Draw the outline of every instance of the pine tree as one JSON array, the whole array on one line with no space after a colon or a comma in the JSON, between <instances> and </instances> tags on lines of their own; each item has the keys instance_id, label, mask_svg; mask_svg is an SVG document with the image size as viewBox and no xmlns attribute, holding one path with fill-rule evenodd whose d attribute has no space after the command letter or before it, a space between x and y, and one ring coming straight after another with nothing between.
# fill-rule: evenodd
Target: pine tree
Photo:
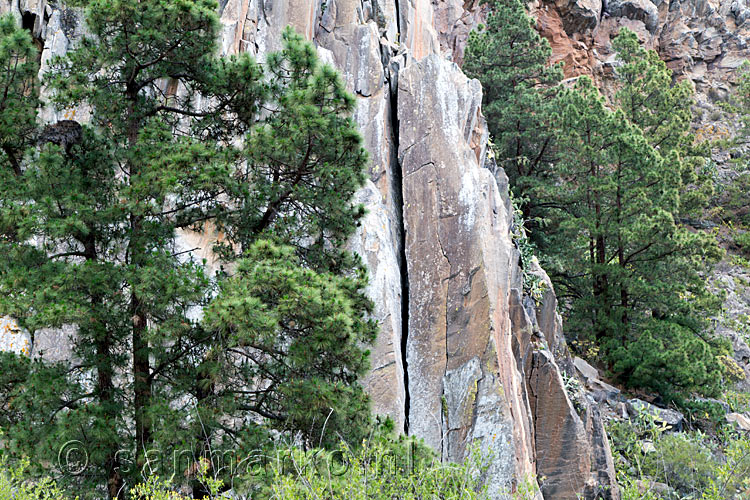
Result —
<instances>
[{"instance_id":1,"label":"pine tree","mask_svg":"<svg viewBox=\"0 0 750 500\"><path fill-rule=\"evenodd\" d=\"M730 164L734 171L730 177L720 182L713 204L718 208L722 221L731 225L736 228L745 229L750 228L750 164L748 164L746 152L750 135L750 62L746 61L736 71L736 85L729 97L728 102L722 104L724 111L735 120L737 130L731 132L731 138L729 128L725 128L721 125L712 127L711 131L716 133L718 146L730 149L732 160ZM746 253L750 253L750 235L747 231L740 234L740 242L735 236L735 241Z\"/></svg>"},{"instance_id":2,"label":"pine tree","mask_svg":"<svg viewBox=\"0 0 750 500\"><path fill-rule=\"evenodd\" d=\"M355 440L362 439L360 418L367 414L367 399L355 381L368 369L367 353L360 350L359 341L373 342L375 332L372 322L363 318L360 312L372 310L366 300L356 293L367 283L364 273L348 277L319 272L303 267L291 247L281 247L262 240L253 244L237 264L235 275L221 284L219 294L207 309L204 326L214 339L211 356L206 356L203 368L221 377L214 380L217 386L210 396L212 400L207 406L214 414L239 416L248 411L264 416L280 431L301 431L304 444L311 448L326 442L336 445L340 438L334 434L325 435L323 425ZM349 408L347 412L339 411L341 406ZM253 391L236 389L253 387Z\"/></svg>"},{"instance_id":3,"label":"pine tree","mask_svg":"<svg viewBox=\"0 0 750 500\"><path fill-rule=\"evenodd\" d=\"M692 83L686 78L673 84L673 73L653 50L647 50L642 47L636 33L626 28L622 28L612 44L620 64L616 68L616 90L614 104L620 107L629 121L638 126L651 146L657 149L664 160L674 164L670 169L681 172L683 189L680 194L681 216L701 216L713 191L713 180L705 174L706 164L710 162L708 144L697 142L691 126L694 120L692 109L694 103Z\"/></svg>"},{"instance_id":4,"label":"pine tree","mask_svg":"<svg viewBox=\"0 0 750 500\"><path fill-rule=\"evenodd\" d=\"M35 58L36 50L29 34L17 27L12 16L3 16L0 20L0 62L5 70L0 76L0 150L4 157L2 162L7 162L17 175L20 169L20 162L24 152L34 138L38 88L35 77L39 68Z\"/></svg>"},{"instance_id":5,"label":"pine tree","mask_svg":"<svg viewBox=\"0 0 750 500\"><path fill-rule=\"evenodd\" d=\"M721 346L704 333L706 312L715 312L716 302L707 291L700 273L707 259L716 257L715 243L708 235L683 228L675 221L680 209L683 174L680 163L663 158L639 127L630 121L621 109L610 110L590 79L582 77L573 89L563 93L560 100L557 138L560 156L556 168L557 179L536 192L538 197L551 202L551 243L548 262L555 272L561 295L570 305L568 331L578 332L579 338L595 341L601 351L602 358L619 379L630 385L654 388L671 398L692 390L714 393L720 385L722 369L716 358Z\"/></svg>"},{"instance_id":6,"label":"pine tree","mask_svg":"<svg viewBox=\"0 0 750 500\"><path fill-rule=\"evenodd\" d=\"M353 385L366 366L365 345L373 340L376 325L363 319L373 305L362 295L365 282L360 262L340 248L363 212L349 200L365 178L366 156L351 116L354 101L333 69L318 62L314 48L290 30L284 32L284 49L269 56L264 67L247 54L217 58L217 3L212 0L92 0L85 2L89 37L75 50L53 61L45 82L59 107L88 106L93 120L79 129L75 142L43 140L23 158L25 142L8 143L18 165L6 151L1 179L0 313L13 315L29 331L75 324L74 359L56 364L3 355L0 373L17 370L17 378L3 379L2 394L11 404L0 411L13 453L31 454L37 464L56 463L60 444L75 439L89 452L89 465L85 475L65 478L81 497L100 496L103 486L110 498L122 497L127 480L154 466L153 450L170 460L173 451L226 445L242 438L248 448L267 426L319 436L330 411L329 432L367 425L367 397ZM227 266L217 276L207 276L202 263L178 247L177 234L186 231L214 231L219 241L215 249ZM25 119L2 116L4 124L34 124L33 66L1 76L15 86L20 77L31 90L7 109ZM301 323L320 324L312 348L300 355L294 344L250 343L264 326L294 339ZM269 312L235 332L232 312L238 293L246 291ZM5 38L18 40L20 60L27 60L27 37L4 25ZM262 380L260 368L248 373L244 357L260 355L262 367L277 375ZM266 399L249 403L244 395L256 384L264 387ZM278 241L282 246L253 246L258 239ZM318 382L322 396L308 390L310 381ZM288 372L294 379L280 385L276 378ZM294 309L305 312L304 318L284 315ZM202 322L199 311L208 306L210 312ZM289 296L262 295L278 289ZM228 356L221 349L234 349L238 356ZM250 386L223 384L231 379ZM321 295L332 301L322 308ZM218 401L234 403L214 408ZM12 130L9 138L24 137Z\"/></svg>"},{"instance_id":7,"label":"pine tree","mask_svg":"<svg viewBox=\"0 0 750 500\"><path fill-rule=\"evenodd\" d=\"M483 113L487 119L489 131L496 150L498 164L505 169L511 181L511 186L517 199L525 199L524 213L528 217L541 215L536 208L537 200L529 199L531 186L539 179L548 175L550 163L554 158L554 139L550 120L558 85L562 77L561 67L549 65L551 50L548 42L539 35L535 28L536 22L526 11L525 4L518 0L490 0L486 24L471 33L467 44L463 69L467 75L481 81L483 90Z\"/></svg>"}]
</instances>

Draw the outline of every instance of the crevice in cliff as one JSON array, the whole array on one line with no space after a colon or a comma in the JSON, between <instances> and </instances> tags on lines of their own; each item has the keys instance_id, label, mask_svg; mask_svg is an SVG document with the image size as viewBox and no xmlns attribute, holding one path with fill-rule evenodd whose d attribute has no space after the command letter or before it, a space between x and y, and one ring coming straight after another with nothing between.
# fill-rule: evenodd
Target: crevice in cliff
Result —
<instances>
[{"instance_id":1,"label":"crevice in cliff","mask_svg":"<svg viewBox=\"0 0 750 500\"><path fill-rule=\"evenodd\" d=\"M445 364L442 377L443 385L441 400L443 401L447 398L445 384L450 359L449 350L449 330L450 320L449 316L450 310L450 281L457 276L452 274L452 268L447 254L443 246L439 229L438 228L437 240L441 253L448 264L449 272L449 276L444 279L445 285L445 300L444 329L445 327L444 346ZM450 449L448 449L449 443L448 439L450 432L450 425L447 410L442 412L443 416L442 420L443 426L441 430L441 461L445 462L448 458ZM436 187L438 194L438 198L442 200L442 195L440 192L440 183L436 181ZM434 163L432 163L433 168L434 170Z\"/></svg>"},{"instance_id":2,"label":"crevice in cliff","mask_svg":"<svg viewBox=\"0 0 750 500\"><path fill-rule=\"evenodd\" d=\"M404 433L409 434L410 399L407 348L409 333L409 288L408 265L406 253L406 233L404 209L403 176L403 170L398 151L399 147L398 89L396 72L399 68L395 67L389 68L384 64L390 91L390 118L395 155L392 159L393 165L393 191L396 219L399 236L398 247L401 294L401 327L400 350L403 374L402 372L404 388Z\"/></svg>"},{"instance_id":3,"label":"crevice in cliff","mask_svg":"<svg viewBox=\"0 0 750 500\"><path fill-rule=\"evenodd\" d=\"M401 33L402 33L401 29L400 10L399 4L400 0L394 0L394 5L396 22L397 32L397 40L400 44Z\"/></svg>"},{"instance_id":4,"label":"crevice in cliff","mask_svg":"<svg viewBox=\"0 0 750 500\"><path fill-rule=\"evenodd\" d=\"M40 21L37 15L28 11L21 11L22 15L21 22L23 29L28 31L37 50L37 63L41 63L42 54L44 47L44 42L37 34L36 26Z\"/></svg>"}]
</instances>

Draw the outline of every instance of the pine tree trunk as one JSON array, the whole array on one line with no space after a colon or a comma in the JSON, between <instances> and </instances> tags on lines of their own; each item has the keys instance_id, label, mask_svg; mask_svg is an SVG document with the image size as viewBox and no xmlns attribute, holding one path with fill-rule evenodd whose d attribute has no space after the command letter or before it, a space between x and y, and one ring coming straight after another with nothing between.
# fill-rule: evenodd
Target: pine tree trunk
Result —
<instances>
[{"instance_id":1,"label":"pine tree trunk","mask_svg":"<svg viewBox=\"0 0 750 500\"><path fill-rule=\"evenodd\" d=\"M624 277L626 266L624 244L622 240L621 227L622 229L622 216L621 175L620 176L621 165L618 164L618 184L616 198L617 220L618 228L617 243L618 247L617 252L619 265L622 269ZM628 293L624 282L624 278L621 278L620 287L620 299L622 310L621 322L623 326L623 332L627 332L628 316Z\"/></svg>"},{"instance_id":2,"label":"pine tree trunk","mask_svg":"<svg viewBox=\"0 0 750 500\"><path fill-rule=\"evenodd\" d=\"M105 326L102 331L95 334L95 343L97 363L96 367L97 377L97 390L99 401L110 422L116 422L119 415L111 413L116 406L114 392L113 373L113 363L110 362L112 354L112 340ZM113 440L105 454L105 465L107 473L107 485L108 495L111 500L124 498L124 481L120 471L117 442ZM82 241L86 260L94 262L98 260L95 233L90 227L88 234ZM92 307L94 309L103 304L103 297L94 294L91 299Z\"/></svg>"},{"instance_id":3,"label":"pine tree trunk","mask_svg":"<svg viewBox=\"0 0 750 500\"><path fill-rule=\"evenodd\" d=\"M147 338L147 313L141 298L131 285L131 295L130 310L132 325L132 348L134 391L134 408L136 432L136 465L141 470L146 464L146 454L152 438L152 426L147 414L152 394L152 386L150 374L150 348ZM136 271L142 269L146 261L142 219L141 215L130 213L130 240L129 247L130 263ZM136 144L140 127L140 123L135 112L138 96L137 90L130 85L127 93L130 104L128 111L128 128L127 135L128 147L132 150ZM138 174L139 168L132 160L128 166L131 179Z\"/></svg>"}]
</instances>

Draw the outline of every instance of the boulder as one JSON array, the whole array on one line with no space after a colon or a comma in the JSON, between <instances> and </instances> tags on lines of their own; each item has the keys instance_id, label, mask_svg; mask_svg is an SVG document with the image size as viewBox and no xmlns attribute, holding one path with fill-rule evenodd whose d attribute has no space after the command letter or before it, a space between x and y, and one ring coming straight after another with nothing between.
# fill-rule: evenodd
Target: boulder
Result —
<instances>
[{"instance_id":1,"label":"boulder","mask_svg":"<svg viewBox=\"0 0 750 500\"><path fill-rule=\"evenodd\" d=\"M596 27L601 17L602 7L602 0L556 0L555 4L562 18L565 32L570 35L574 33L581 33Z\"/></svg>"},{"instance_id":2,"label":"boulder","mask_svg":"<svg viewBox=\"0 0 750 500\"><path fill-rule=\"evenodd\" d=\"M621 391L618 389L604 382L599 379L599 373L597 369L584 360L578 357L573 357L573 363L577 372L582 376L587 388L590 390L595 401L600 402L604 402L615 403L619 401Z\"/></svg>"},{"instance_id":3,"label":"boulder","mask_svg":"<svg viewBox=\"0 0 750 500\"><path fill-rule=\"evenodd\" d=\"M627 406L629 414L631 418L641 413L649 414L657 424L662 424L667 426L668 430L678 432L682 430L685 423L685 419L683 414L675 410L661 408L636 398L627 401Z\"/></svg>"},{"instance_id":4,"label":"boulder","mask_svg":"<svg viewBox=\"0 0 750 500\"><path fill-rule=\"evenodd\" d=\"M598 380L599 378L599 374L597 369L581 358L575 357L572 359L576 369L582 376L586 382Z\"/></svg>"},{"instance_id":5,"label":"boulder","mask_svg":"<svg viewBox=\"0 0 750 500\"><path fill-rule=\"evenodd\" d=\"M728 413L726 417L727 422L735 424L735 426L742 430L746 431L750 431L750 418L746 415L739 413Z\"/></svg>"},{"instance_id":6,"label":"boulder","mask_svg":"<svg viewBox=\"0 0 750 500\"><path fill-rule=\"evenodd\" d=\"M656 494L660 498L671 498L675 494L675 490L665 483L649 480L637 480L635 483L639 493L644 496Z\"/></svg>"}]
</instances>

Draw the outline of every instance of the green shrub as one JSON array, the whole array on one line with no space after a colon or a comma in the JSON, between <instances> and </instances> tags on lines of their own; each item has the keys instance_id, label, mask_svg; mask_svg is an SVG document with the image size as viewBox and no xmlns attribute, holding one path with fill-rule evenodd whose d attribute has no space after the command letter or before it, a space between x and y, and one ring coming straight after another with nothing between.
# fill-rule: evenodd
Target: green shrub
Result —
<instances>
[{"instance_id":1,"label":"green shrub","mask_svg":"<svg viewBox=\"0 0 750 500\"><path fill-rule=\"evenodd\" d=\"M750 231L745 232L741 233L735 235L734 240L735 244L740 248L742 252L746 254L750 254Z\"/></svg>"},{"instance_id":2,"label":"green shrub","mask_svg":"<svg viewBox=\"0 0 750 500\"><path fill-rule=\"evenodd\" d=\"M628 477L618 478L620 487L621 500L661 500L659 496L653 491L649 490L643 491L643 488L639 486L638 481Z\"/></svg>"},{"instance_id":3,"label":"green shrub","mask_svg":"<svg viewBox=\"0 0 750 500\"><path fill-rule=\"evenodd\" d=\"M30 481L26 479L26 471L29 465L28 460L21 461L20 463L13 465L4 460L0 460L0 500L68 500L62 491L51 479L47 478L36 481Z\"/></svg>"},{"instance_id":4,"label":"green shrub","mask_svg":"<svg viewBox=\"0 0 750 500\"><path fill-rule=\"evenodd\" d=\"M750 500L750 439L743 434L726 427L720 429L718 435L711 437L700 432L668 433L645 414L635 416L633 421L614 421L609 423L607 429L616 465L618 482L621 487L622 500L690 499L695 500ZM666 484L673 493L661 493L651 486L656 482Z\"/></svg>"},{"instance_id":5,"label":"green shrub","mask_svg":"<svg viewBox=\"0 0 750 500\"><path fill-rule=\"evenodd\" d=\"M701 496L701 500L721 500L733 498L744 500L750 498L750 439L745 435L736 434L730 439L728 444L723 450L724 460L716 469L709 481L708 487Z\"/></svg>"},{"instance_id":6,"label":"green shrub","mask_svg":"<svg viewBox=\"0 0 750 500\"><path fill-rule=\"evenodd\" d=\"M723 398L729 406L732 412L743 413L750 412L750 392L727 390L724 395Z\"/></svg>"},{"instance_id":7,"label":"green shrub","mask_svg":"<svg viewBox=\"0 0 750 500\"><path fill-rule=\"evenodd\" d=\"M698 400L694 399L692 400L684 401L680 407L680 409L691 423L692 426L698 423L708 423L715 428L719 427L725 423L725 409L720 402L711 400Z\"/></svg>"},{"instance_id":8,"label":"green shrub","mask_svg":"<svg viewBox=\"0 0 750 500\"><path fill-rule=\"evenodd\" d=\"M487 462L475 448L470 459L463 463L455 464L442 464L435 456L428 457L418 451L414 456L409 450L412 444L407 440L393 448L382 441L367 442L358 450L354 450L343 444L340 449L332 453L322 454L320 450L304 451L297 449L282 450L274 459L251 472L252 498L268 499L305 500L312 498L325 498L331 500L413 500L431 498L473 500L487 498L485 490L478 481Z\"/></svg>"},{"instance_id":9,"label":"green shrub","mask_svg":"<svg viewBox=\"0 0 750 500\"><path fill-rule=\"evenodd\" d=\"M484 481L492 456L483 455L477 443L471 446L469 458L460 463L442 463L431 449L415 438L395 434L392 421L388 419L376 426L369 438L355 449L343 442L334 450L317 449L305 450L295 446L280 446L248 457L248 468L229 485L221 479L221 467L206 458L199 458L192 480L204 500L228 500L227 492L230 488L235 496L255 500L310 500L315 499L338 500L482 500L490 498ZM0 500L72 500L52 479L33 477L29 474L27 458L12 468L0 457ZM128 490L125 497L131 500L188 500L182 475L172 475L169 479L153 475ZM508 497L514 500L535 500L540 492L534 476L519 479L513 492L507 491Z\"/></svg>"},{"instance_id":10,"label":"green shrub","mask_svg":"<svg viewBox=\"0 0 750 500\"><path fill-rule=\"evenodd\" d=\"M691 439L685 434L666 434L654 442L655 451L645 455L643 471L646 475L667 484L683 495L701 493L707 490L720 464L706 444L698 439Z\"/></svg>"}]
</instances>

